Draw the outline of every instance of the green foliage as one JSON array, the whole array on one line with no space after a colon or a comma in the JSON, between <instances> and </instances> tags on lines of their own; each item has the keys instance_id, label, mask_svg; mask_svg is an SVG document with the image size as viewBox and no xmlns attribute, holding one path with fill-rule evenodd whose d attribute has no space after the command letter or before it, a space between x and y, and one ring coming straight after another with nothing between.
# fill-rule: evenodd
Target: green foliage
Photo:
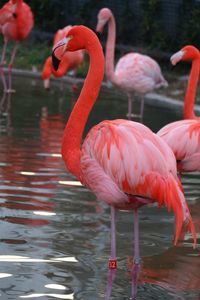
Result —
<instances>
[{"instance_id":1,"label":"green foliage","mask_svg":"<svg viewBox=\"0 0 200 300\"><path fill-rule=\"evenodd\" d=\"M167 40L167 36L164 32L162 21L161 8L161 1L159 0L151 0L147 1L142 1L142 5L143 13L141 14L140 27L141 41L148 45L150 49L151 48L156 48L163 49L166 45Z\"/></svg>"},{"instance_id":2,"label":"green foliage","mask_svg":"<svg viewBox=\"0 0 200 300\"><path fill-rule=\"evenodd\" d=\"M179 28L177 36L179 37L179 41L180 45L192 44L198 48L200 49L200 3L195 1L189 0L183 0L182 6L180 8L180 22L181 26Z\"/></svg>"},{"instance_id":3,"label":"green foliage","mask_svg":"<svg viewBox=\"0 0 200 300\"><path fill-rule=\"evenodd\" d=\"M200 1L194 0L139 0L117 0L108 1L102 0L84 0L80 1L72 0L25 0L32 8L35 18L35 29L41 33L41 39L39 34L33 36L36 42L47 38L42 36L42 32L54 34L58 29L70 24L84 24L95 30L97 19L97 14L100 8L108 6L112 10L116 17L117 29L117 42L123 44L167 51L174 51L186 44L193 44L200 48ZM175 20L175 28L168 26ZM0 0L0 6L6 3L6 0ZM167 4L168 12L164 11L165 4ZM173 20L170 19L170 12L173 16ZM135 7L139 8L136 13ZM165 16L169 13L169 18Z\"/></svg>"},{"instance_id":4,"label":"green foliage","mask_svg":"<svg viewBox=\"0 0 200 300\"><path fill-rule=\"evenodd\" d=\"M138 35L136 34L139 33L138 29L138 24L139 24L137 16L133 13L135 12L131 10L129 0L125 0L123 5L123 9L121 11L121 17L119 20L115 20L117 21L117 37L119 37L120 41L120 43L126 43L127 39L128 40L130 44L134 44L137 39ZM129 26L126 25L128 24Z\"/></svg>"}]
</instances>

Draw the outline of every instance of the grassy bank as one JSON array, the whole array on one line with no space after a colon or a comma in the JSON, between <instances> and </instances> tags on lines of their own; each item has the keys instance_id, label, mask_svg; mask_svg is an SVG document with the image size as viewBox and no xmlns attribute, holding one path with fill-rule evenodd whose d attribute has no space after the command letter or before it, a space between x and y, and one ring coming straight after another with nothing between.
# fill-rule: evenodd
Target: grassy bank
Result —
<instances>
[{"instance_id":1,"label":"grassy bank","mask_svg":"<svg viewBox=\"0 0 200 300\"><path fill-rule=\"evenodd\" d=\"M26 40L20 44L14 64L14 68L21 69L30 70L35 69L39 72L41 72L45 61L48 56L51 55L51 44L47 41L33 42L33 40ZM167 79L169 83L169 87L166 89L160 89L155 92L173 98L183 101L186 88L187 82L186 80L180 80L182 75L189 75L190 69L190 64L179 63L175 68L171 66L169 59L159 59L159 63L166 79ZM86 58L85 62L79 69L76 76L80 78L85 78L88 68L89 63L89 59L86 54ZM9 42L8 49L5 62L5 66L7 65L10 58L12 49L14 44L13 42ZM198 88L197 98L196 102L199 103L200 101L200 92ZM117 56L120 56L126 53L125 48L124 51L118 51ZM0 44L0 51L2 50L3 40L1 37ZM154 59L158 59L155 56Z\"/></svg>"},{"instance_id":2,"label":"grassy bank","mask_svg":"<svg viewBox=\"0 0 200 300\"><path fill-rule=\"evenodd\" d=\"M20 43L14 63L14 67L16 68L28 70L32 70L34 66L38 71L42 70L44 62L49 55L51 55L51 45L47 42L46 41L42 42L33 42L28 40L21 43ZM81 66L77 73L78 78L79 77L84 77L86 74L88 66L88 56L83 66ZM7 52L5 60L5 65L6 67L9 62L14 44L15 43L11 41L8 45ZM3 40L1 37L0 44L0 51L2 51Z\"/></svg>"}]
</instances>

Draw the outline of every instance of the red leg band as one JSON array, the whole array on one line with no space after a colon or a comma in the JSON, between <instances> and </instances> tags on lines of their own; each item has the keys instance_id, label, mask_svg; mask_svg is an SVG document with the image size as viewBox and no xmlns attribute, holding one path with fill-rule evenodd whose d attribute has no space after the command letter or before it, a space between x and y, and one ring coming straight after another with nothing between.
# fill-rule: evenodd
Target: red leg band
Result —
<instances>
[{"instance_id":1,"label":"red leg band","mask_svg":"<svg viewBox=\"0 0 200 300\"><path fill-rule=\"evenodd\" d=\"M115 259L109 259L109 264L108 262L109 269L117 269L117 260Z\"/></svg>"}]
</instances>

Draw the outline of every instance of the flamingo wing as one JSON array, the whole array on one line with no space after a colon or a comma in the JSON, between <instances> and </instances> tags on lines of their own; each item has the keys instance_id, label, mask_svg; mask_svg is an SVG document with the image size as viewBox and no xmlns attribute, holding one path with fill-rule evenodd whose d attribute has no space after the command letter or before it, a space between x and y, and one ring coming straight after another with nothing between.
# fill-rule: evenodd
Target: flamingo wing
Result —
<instances>
[{"instance_id":1,"label":"flamingo wing","mask_svg":"<svg viewBox=\"0 0 200 300\"><path fill-rule=\"evenodd\" d=\"M181 171L194 171L200 170L200 159L199 161L200 153L200 121L196 120L180 120L182 121L177 121L169 124L165 126L157 133L170 147L174 153L175 156L178 163L178 169Z\"/></svg>"},{"instance_id":2,"label":"flamingo wing","mask_svg":"<svg viewBox=\"0 0 200 300\"><path fill-rule=\"evenodd\" d=\"M137 53L129 53L122 57L118 62L115 69L115 74L118 79L119 84L125 88L129 91L134 90L139 93L146 93L151 91L155 88L162 86L167 86L167 82L162 75L161 70L157 62L148 56Z\"/></svg>"}]
</instances>

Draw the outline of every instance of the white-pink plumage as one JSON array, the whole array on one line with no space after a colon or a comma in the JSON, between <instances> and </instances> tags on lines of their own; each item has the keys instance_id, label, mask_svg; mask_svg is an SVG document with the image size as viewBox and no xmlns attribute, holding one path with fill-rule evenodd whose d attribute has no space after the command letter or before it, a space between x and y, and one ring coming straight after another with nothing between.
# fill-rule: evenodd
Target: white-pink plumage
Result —
<instances>
[{"instance_id":1,"label":"white-pink plumage","mask_svg":"<svg viewBox=\"0 0 200 300\"><path fill-rule=\"evenodd\" d=\"M194 104L199 76L200 64L200 54L198 49L191 45L187 45L177 52L171 57L171 61L173 65L182 60L189 61L187 60L192 60L192 67L189 79L186 93L184 103L184 117L186 120L177 121L169 124L162 128L157 134L164 139L174 152L177 162L178 172L185 172L200 171L200 118L194 114Z\"/></svg>"},{"instance_id":2,"label":"white-pink plumage","mask_svg":"<svg viewBox=\"0 0 200 300\"><path fill-rule=\"evenodd\" d=\"M181 120L169 124L162 128L158 133L159 136L164 139L164 140L170 147L176 156L178 169L181 173L183 171L185 172L200 171L200 122L197 120Z\"/></svg>"},{"instance_id":3,"label":"white-pink plumage","mask_svg":"<svg viewBox=\"0 0 200 300\"><path fill-rule=\"evenodd\" d=\"M116 31L115 19L110 9L106 8L102 8L98 14L98 18L97 31L102 32L105 25L108 23L108 35L106 47L106 75L108 80L113 84L123 90L128 94L128 117L130 120L132 113L132 98L134 93L141 95L141 107L140 111L141 119L143 119L143 115L144 97L145 94L163 86L164 87L168 86L167 82L164 78L162 74L161 70L158 64L155 60L148 56L137 53L129 53L125 55L119 60L114 70L114 54Z\"/></svg>"},{"instance_id":4,"label":"white-pink plumage","mask_svg":"<svg viewBox=\"0 0 200 300\"><path fill-rule=\"evenodd\" d=\"M128 92L133 92L140 94L145 94L151 91L164 85L165 80L162 75L160 68L156 61L148 56L137 53L128 53L121 58L116 65L115 70L115 82L119 87Z\"/></svg>"}]
</instances>

